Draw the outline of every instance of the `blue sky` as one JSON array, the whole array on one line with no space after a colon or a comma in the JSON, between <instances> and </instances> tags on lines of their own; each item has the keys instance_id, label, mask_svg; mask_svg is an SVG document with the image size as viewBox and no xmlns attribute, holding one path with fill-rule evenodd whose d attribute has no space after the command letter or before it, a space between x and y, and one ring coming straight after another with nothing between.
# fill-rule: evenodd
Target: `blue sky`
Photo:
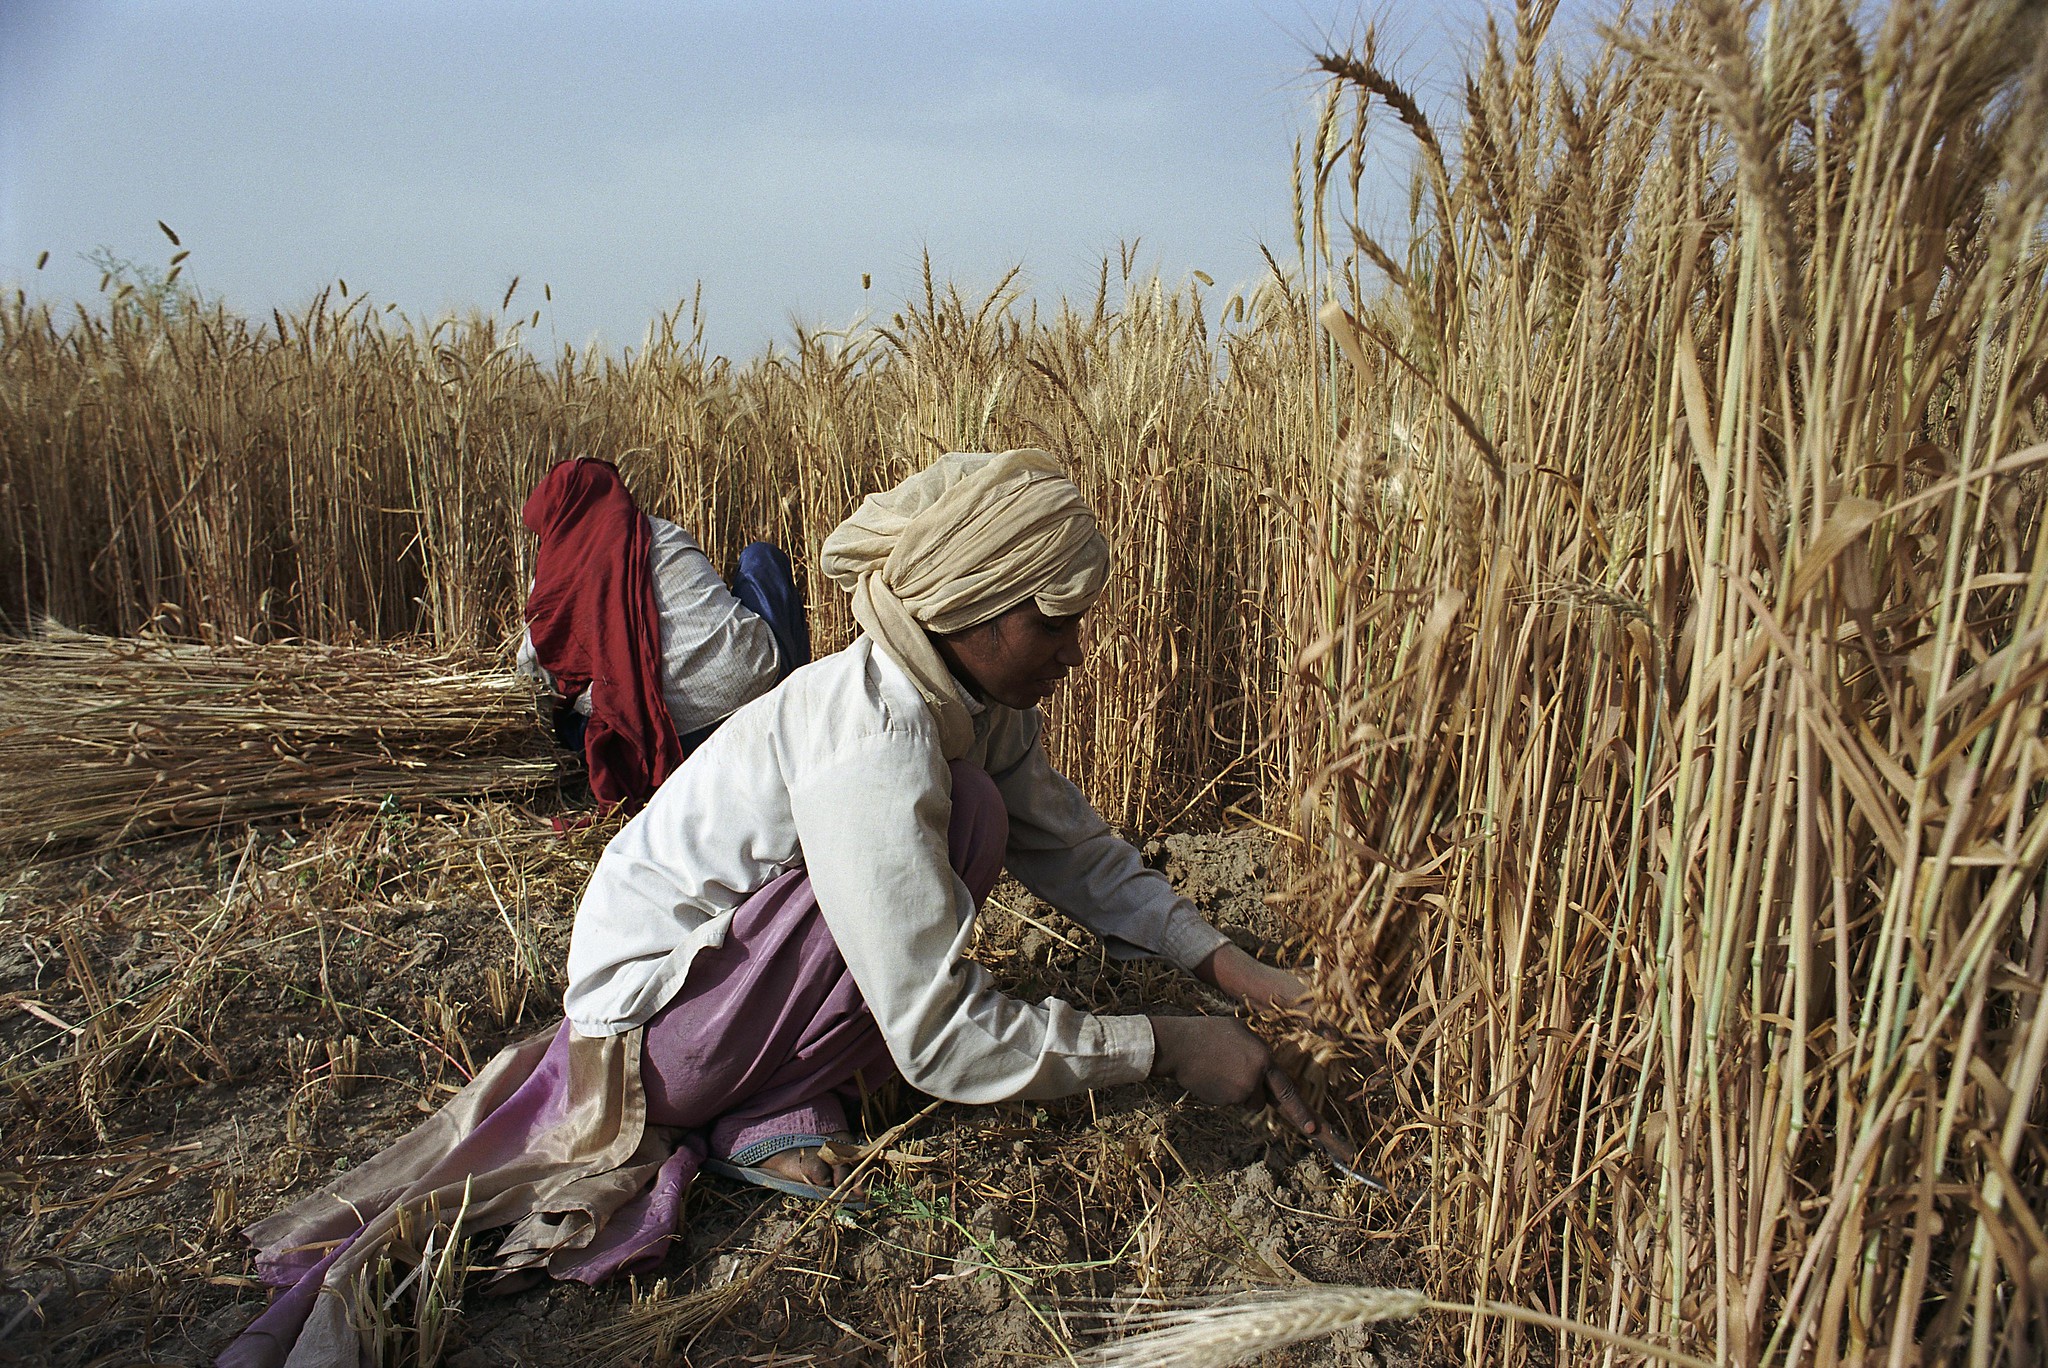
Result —
<instances>
[{"instance_id":1,"label":"blue sky","mask_svg":"<svg viewBox=\"0 0 2048 1368\"><path fill-rule=\"evenodd\" d=\"M1260 273L1259 242L1290 242L1289 149L1313 118L1309 47L1360 29L1357 3L785 3L297 3L8 0L0 9L0 282L55 301L92 297L99 274L80 258L96 247L161 267L169 253L158 218L181 234L189 281L250 314L300 305L333 279L418 316L497 303L515 275L523 279L511 311L544 310L538 340L636 346L649 322L702 283L710 344L737 357L789 336L791 318L830 327L889 312L914 290L924 249L940 275L982 289L1020 262L1039 299L1091 293L1100 257L1141 238L1140 263L1175 280L1201 268L1226 287ZM1377 14L1405 73L1446 107L1482 5L1459 1Z\"/></svg>"}]
</instances>

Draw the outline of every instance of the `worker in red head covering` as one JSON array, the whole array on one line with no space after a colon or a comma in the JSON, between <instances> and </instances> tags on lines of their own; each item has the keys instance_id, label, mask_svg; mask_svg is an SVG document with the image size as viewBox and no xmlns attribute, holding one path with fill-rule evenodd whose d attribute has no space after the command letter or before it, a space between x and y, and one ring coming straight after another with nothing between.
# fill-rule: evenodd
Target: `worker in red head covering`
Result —
<instances>
[{"instance_id":1,"label":"worker in red head covering","mask_svg":"<svg viewBox=\"0 0 2048 1368\"><path fill-rule=\"evenodd\" d=\"M586 755L593 794L600 802L634 811L724 718L809 659L808 630L788 559L777 547L757 541L742 552L735 586L730 590L694 539L679 525L641 513L613 463L581 456L556 466L535 488L523 508L522 521L540 540L533 586L524 612L529 632L520 653L521 669L550 685L563 703L557 735Z\"/></svg>"}]
</instances>

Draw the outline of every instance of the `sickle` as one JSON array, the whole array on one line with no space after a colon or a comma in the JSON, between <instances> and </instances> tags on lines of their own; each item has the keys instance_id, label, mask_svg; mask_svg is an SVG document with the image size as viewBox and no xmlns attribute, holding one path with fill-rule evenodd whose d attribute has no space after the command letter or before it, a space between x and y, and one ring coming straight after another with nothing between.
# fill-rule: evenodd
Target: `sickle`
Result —
<instances>
[{"instance_id":1,"label":"sickle","mask_svg":"<svg viewBox=\"0 0 2048 1368\"><path fill-rule=\"evenodd\" d=\"M1385 1185L1359 1168L1360 1147L1334 1137L1328 1122L1312 1113L1307 1113L1314 1124L1314 1129L1306 1134L1343 1177L1380 1192L1390 1191ZM1281 1095L1280 1085L1285 1085L1306 1112L1306 1101L1300 1098L1299 1089L1282 1070L1275 1066L1267 1069L1266 1084L1268 1091L1277 1102Z\"/></svg>"}]
</instances>

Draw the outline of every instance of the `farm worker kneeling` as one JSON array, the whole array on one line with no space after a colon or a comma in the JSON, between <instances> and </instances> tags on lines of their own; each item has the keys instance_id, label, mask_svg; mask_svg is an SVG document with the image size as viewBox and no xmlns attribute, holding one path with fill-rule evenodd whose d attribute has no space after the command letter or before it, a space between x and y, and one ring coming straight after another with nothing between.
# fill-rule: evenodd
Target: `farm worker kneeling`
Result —
<instances>
[{"instance_id":1,"label":"farm worker kneeling","mask_svg":"<svg viewBox=\"0 0 2048 1368\"><path fill-rule=\"evenodd\" d=\"M530 493L521 520L540 540L518 667L559 695L555 730L564 747L585 752L594 797L634 812L726 717L810 660L810 643L803 605L787 555L769 542L753 542L741 551L731 590L689 533L672 522L641 513L612 463L582 456L555 466Z\"/></svg>"},{"instance_id":2,"label":"farm worker kneeling","mask_svg":"<svg viewBox=\"0 0 2048 1368\"><path fill-rule=\"evenodd\" d=\"M360 1269L382 1252L408 1260L486 1227L509 1226L493 1266L588 1281L657 1264L675 1232L684 1190L701 1166L814 1197L839 1175L819 1150L844 1132L855 1089L900 1073L914 1088L961 1103L1048 1098L1160 1075L1216 1105L1247 1101L1267 1082L1268 1049L1227 1018L1089 1015L1057 999L1034 1004L1003 996L966 956L978 907L1002 868L1097 932L1115 956L1161 955L1253 1007L1297 1000L1302 983L1233 947L1127 845L1046 760L1037 705L1081 659L1080 624L1108 577L1108 548L1084 499L1050 455L1031 451L950 456L863 504L823 545L822 569L848 592L863 636L738 711L610 842L581 897L570 946L565 1023L503 1052L433 1119L320 1194L249 1229L264 1280L288 1288L221 1362L355 1365L359 1339L348 1309ZM1281 1109L1307 1130L1306 1107L1275 1074Z\"/></svg>"}]
</instances>

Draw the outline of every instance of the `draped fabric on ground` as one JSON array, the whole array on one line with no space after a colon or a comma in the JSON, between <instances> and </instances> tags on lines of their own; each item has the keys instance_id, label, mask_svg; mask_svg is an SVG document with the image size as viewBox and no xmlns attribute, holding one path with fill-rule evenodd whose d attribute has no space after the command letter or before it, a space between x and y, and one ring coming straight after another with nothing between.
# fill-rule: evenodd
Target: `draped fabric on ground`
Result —
<instances>
[{"instance_id":1,"label":"draped fabric on ground","mask_svg":"<svg viewBox=\"0 0 2048 1368\"><path fill-rule=\"evenodd\" d=\"M1108 578L1108 546L1085 499L1054 457L1038 449L1021 449L998 454L951 453L889 490L871 495L824 541L819 568L850 594L852 615L908 672L938 719L947 760L958 759L972 743L972 719L957 684L926 634L962 631L1031 600L1050 617L1078 615L1093 606Z\"/></svg>"},{"instance_id":2,"label":"draped fabric on ground","mask_svg":"<svg viewBox=\"0 0 2048 1368\"><path fill-rule=\"evenodd\" d=\"M463 1234L496 1226L513 1226L505 1242L508 1269L546 1266L558 1248L571 1261L644 1190L664 1188L676 1198L703 1155L647 1123L638 1069L642 1032L607 1038L581 1036L564 1024L501 1051L462 1092L424 1124L317 1195L244 1231L257 1250L257 1272L265 1281L287 1289L219 1359L224 1368L266 1368L287 1362L295 1368L355 1368L362 1350L353 1315L357 1280L379 1255L417 1263L430 1237L442 1249L457 1219Z\"/></svg>"},{"instance_id":3,"label":"draped fabric on ground","mask_svg":"<svg viewBox=\"0 0 2048 1368\"><path fill-rule=\"evenodd\" d=\"M525 526L540 539L534 584L524 611L538 661L552 675L565 698L592 686L592 711L583 739L592 792L602 802L635 811L685 756L663 696L658 613L648 566L650 534L645 520L612 463L581 456L553 468L528 497L521 516Z\"/></svg>"},{"instance_id":4,"label":"draped fabric on ground","mask_svg":"<svg viewBox=\"0 0 2048 1368\"><path fill-rule=\"evenodd\" d=\"M698 954L682 991L643 1027L610 1037L583 1036L565 1023L503 1050L446 1106L414 1131L311 1197L247 1229L261 1278L283 1291L218 1360L223 1368L356 1368L362 1351L356 1320L358 1283L381 1255L409 1264L451 1240L507 1227L494 1255L477 1245L499 1276L538 1272L589 1283L658 1266L678 1230L685 1192L708 1152L724 1158L775 1137L840 1131L857 1085L875 1086L896 1073L885 1042L834 942L801 867L758 889L737 912L723 944ZM964 763L953 766L953 810L948 832L951 861L979 905L1001 871L1009 831L1002 799L987 774Z\"/></svg>"}]
</instances>

